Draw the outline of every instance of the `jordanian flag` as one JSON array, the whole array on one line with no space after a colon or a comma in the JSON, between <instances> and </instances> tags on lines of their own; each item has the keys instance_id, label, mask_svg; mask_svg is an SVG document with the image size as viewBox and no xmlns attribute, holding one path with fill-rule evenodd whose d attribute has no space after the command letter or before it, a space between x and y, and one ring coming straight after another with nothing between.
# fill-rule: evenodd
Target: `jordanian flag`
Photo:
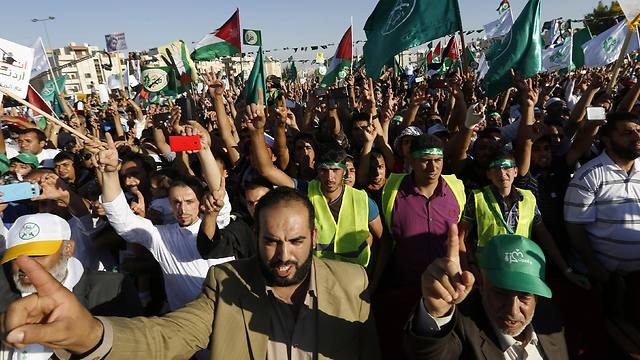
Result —
<instances>
[{"instance_id":1,"label":"jordanian flag","mask_svg":"<svg viewBox=\"0 0 640 360\"><path fill-rule=\"evenodd\" d=\"M237 8L233 15L219 28L212 33L208 34L195 44L195 49L191 54L191 59L198 61L207 61L226 56L232 56L241 54L241 41L239 15L239 11Z\"/></svg>"},{"instance_id":2,"label":"jordanian flag","mask_svg":"<svg viewBox=\"0 0 640 360\"><path fill-rule=\"evenodd\" d=\"M321 82L321 87L326 87L334 84L337 79L345 77L351 65L352 55L352 29L350 26L343 36L330 63L326 73Z\"/></svg>"}]
</instances>

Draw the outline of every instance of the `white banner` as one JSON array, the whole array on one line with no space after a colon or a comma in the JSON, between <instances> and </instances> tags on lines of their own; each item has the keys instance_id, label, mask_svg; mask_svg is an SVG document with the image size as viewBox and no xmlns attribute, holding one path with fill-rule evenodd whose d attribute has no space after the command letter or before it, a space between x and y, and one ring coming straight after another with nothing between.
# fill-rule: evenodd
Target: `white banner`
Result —
<instances>
[{"instance_id":1,"label":"white banner","mask_svg":"<svg viewBox=\"0 0 640 360\"><path fill-rule=\"evenodd\" d=\"M22 98L26 98L33 63L34 51L31 47L23 46L4 39L0 38L0 86L16 94Z\"/></svg>"}]
</instances>

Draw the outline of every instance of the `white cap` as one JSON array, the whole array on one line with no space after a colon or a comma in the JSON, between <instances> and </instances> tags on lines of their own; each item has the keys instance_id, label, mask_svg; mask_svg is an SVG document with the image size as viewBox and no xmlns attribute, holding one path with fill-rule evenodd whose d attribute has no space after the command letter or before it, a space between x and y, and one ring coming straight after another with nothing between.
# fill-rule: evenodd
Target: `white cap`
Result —
<instances>
[{"instance_id":1,"label":"white cap","mask_svg":"<svg viewBox=\"0 0 640 360\"><path fill-rule=\"evenodd\" d=\"M71 236L70 228L67 221L56 215L44 213L36 213L38 214L25 215L18 218L9 229L6 240L7 249L2 258L2 264L12 260L21 255L34 256L42 256L51 255L55 253L59 250L63 240L70 240Z\"/></svg>"},{"instance_id":2,"label":"white cap","mask_svg":"<svg viewBox=\"0 0 640 360\"><path fill-rule=\"evenodd\" d=\"M545 109L554 104L560 102L564 105L563 106L567 103L563 100L557 97L552 97L545 102L544 107Z\"/></svg>"}]
</instances>

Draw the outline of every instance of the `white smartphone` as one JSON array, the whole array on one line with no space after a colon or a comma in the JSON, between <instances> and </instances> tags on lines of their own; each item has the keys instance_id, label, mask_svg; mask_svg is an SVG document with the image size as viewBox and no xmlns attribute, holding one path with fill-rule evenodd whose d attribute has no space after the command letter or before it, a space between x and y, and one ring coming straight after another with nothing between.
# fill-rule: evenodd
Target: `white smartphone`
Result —
<instances>
[{"instance_id":1,"label":"white smartphone","mask_svg":"<svg viewBox=\"0 0 640 360\"><path fill-rule=\"evenodd\" d=\"M588 107L587 106L586 113L587 120L592 121L599 121L606 120L606 113L604 108L602 107Z\"/></svg>"}]
</instances>

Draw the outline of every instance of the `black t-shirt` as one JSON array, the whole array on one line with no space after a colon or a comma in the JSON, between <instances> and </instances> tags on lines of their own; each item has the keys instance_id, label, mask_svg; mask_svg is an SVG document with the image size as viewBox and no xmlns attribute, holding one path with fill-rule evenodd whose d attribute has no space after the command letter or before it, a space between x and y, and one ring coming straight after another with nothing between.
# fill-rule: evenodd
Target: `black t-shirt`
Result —
<instances>
[{"instance_id":1,"label":"black t-shirt","mask_svg":"<svg viewBox=\"0 0 640 360\"><path fill-rule=\"evenodd\" d=\"M567 240L563 211L565 194L573 169L568 166L563 156L553 158L551 164L548 169L536 169L532 168L526 175L517 177L514 182L514 185L520 188L530 190L536 198L537 204L542 216L543 222L558 244L562 252L565 254L569 247Z\"/></svg>"}]
</instances>

